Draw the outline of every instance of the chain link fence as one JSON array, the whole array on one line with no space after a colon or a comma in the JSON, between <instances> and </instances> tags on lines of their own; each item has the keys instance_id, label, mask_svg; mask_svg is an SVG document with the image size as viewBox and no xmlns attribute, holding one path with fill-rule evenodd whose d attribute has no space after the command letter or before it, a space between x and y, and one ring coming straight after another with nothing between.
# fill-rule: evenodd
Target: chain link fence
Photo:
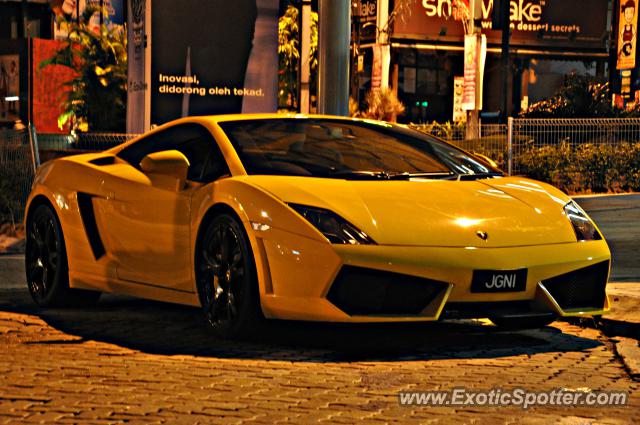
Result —
<instances>
[{"instance_id":1,"label":"chain link fence","mask_svg":"<svg viewBox=\"0 0 640 425\"><path fill-rule=\"evenodd\" d=\"M34 160L28 131L0 130L0 224L9 223L14 226L20 223L23 217L24 206L30 190L34 175Z\"/></svg>"},{"instance_id":2,"label":"chain link fence","mask_svg":"<svg viewBox=\"0 0 640 425\"><path fill-rule=\"evenodd\" d=\"M39 149L42 162L64 156L81 153L93 152L97 152L109 149L127 141L137 136L137 134L109 133L81 133L76 136L60 134L45 134L37 134L37 142Z\"/></svg>"},{"instance_id":3,"label":"chain link fence","mask_svg":"<svg viewBox=\"0 0 640 425\"><path fill-rule=\"evenodd\" d=\"M568 192L615 192L640 190L640 118L619 119L615 118L600 118L596 119L510 119L508 127L507 154L507 170L510 174L521 175L548 182Z\"/></svg>"}]
</instances>

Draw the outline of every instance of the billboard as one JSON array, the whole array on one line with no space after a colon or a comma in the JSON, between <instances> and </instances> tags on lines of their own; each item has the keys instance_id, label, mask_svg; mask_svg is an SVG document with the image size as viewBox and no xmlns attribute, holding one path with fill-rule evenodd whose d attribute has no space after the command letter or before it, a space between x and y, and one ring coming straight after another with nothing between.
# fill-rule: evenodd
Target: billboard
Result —
<instances>
[{"instance_id":1,"label":"billboard","mask_svg":"<svg viewBox=\"0 0 640 425\"><path fill-rule=\"evenodd\" d=\"M607 33L607 12L608 2L603 0L510 0L511 45L526 46L530 48L585 49L606 51ZM461 42L464 38L464 31L462 23L454 19L455 8L452 0L423 0L410 3L410 7L403 9L395 21L392 37L445 42ZM483 0L482 9L482 31L487 37L489 44L499 44L501 40L501 31L492 30L491 17L493 6L493 0Z\"/></svg>"},{"instance_id":2,"label":"billboard","mask_svg":"<svg viewBox=\"0 0 640 425\"><path fill-rule=\"evenodd\" d=\"M151 92L151 124L161 124L171 120L189 115L200 115L251 112L275 112L277 107L277 60L278 0L186 0L178 2L171 0L151 0L151 68L150 82Z\"/></svg>"}]
</instances>

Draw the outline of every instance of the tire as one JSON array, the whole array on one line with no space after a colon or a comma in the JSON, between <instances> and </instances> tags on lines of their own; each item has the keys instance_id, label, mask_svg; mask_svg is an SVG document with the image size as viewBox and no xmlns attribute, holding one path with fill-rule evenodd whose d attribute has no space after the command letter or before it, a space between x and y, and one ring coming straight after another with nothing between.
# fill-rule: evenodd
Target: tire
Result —
<instances>
[{"instance_id":1,"label":"tire","mask_svg":"<svg viewBox=\"0 0 640 425\"><path fill-rule=\"evenodd\" d=\"M546 316L518 317L494 317L490 319L495 325L502 329L509 330L515 330L536 329L545 327L557 320L557 316L553 315Z\"/></svg>"},{"instance_id":2,"label":"tire","mask_svg":"<svg viewBox=\"0 0 640 425\"><path fill-rule=\"evenodd\" d=\"M30 216L27 224L26 235L25 267L28 290L35 303L41 307L76 307L87 306L95 304L100 296L100 292L69 288L69 275L65 241L60 223L55 212L49 205L41 204L36 206Z\"/></svg>"},{"instance_id":3,"label":"tire","mask_svg":"<svg viewBox=\"0 0 640 425\"><path fill-rule=\"evenodd\" d=\"M217 337L228 339L250 336L257 331L262 321L255 263L248 239L242 226L233 216L226 214L220 214L204 225L198 240L195 265L197 289L201 305L208 321Z\"/></svg>"}]
</instances>

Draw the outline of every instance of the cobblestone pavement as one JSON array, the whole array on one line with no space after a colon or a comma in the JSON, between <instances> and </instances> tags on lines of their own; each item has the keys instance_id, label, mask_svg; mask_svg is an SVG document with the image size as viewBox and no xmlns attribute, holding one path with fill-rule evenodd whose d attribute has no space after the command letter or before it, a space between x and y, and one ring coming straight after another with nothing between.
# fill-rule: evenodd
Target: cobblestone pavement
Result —
<instances>
[{"instance_id":1,"label":"cobblestone pavement","mask_svg":"<svg viewBox=\"0 0 640 425\"><path fill-rule=\"evenodd\" d=\"M107 295L96 308L88 310L35 310L23 291L5 290L0 291L0 423L265 423L460 423L611 424L640 423L639 383L632 380L614 352L612 342L596 330L559 323L538 331L498 332L491 326L466 322L452 324L385 326L345 326L276 322L269 325L259 338L238 343L215 340L197 309ZM462 385L474 390L518 387L538 391L557 388L630 391L629 406L605 408L535 407L525 411L517 407L401 407L398 402L398 391L448 390Z\"/></svg>"}]
</instances>

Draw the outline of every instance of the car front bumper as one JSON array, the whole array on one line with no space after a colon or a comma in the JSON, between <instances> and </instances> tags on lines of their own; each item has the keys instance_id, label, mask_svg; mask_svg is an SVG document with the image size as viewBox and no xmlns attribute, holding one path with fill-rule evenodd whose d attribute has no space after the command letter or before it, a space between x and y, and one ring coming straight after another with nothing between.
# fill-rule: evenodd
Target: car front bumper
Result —
<instances>
[{"instance_id":1,"label":"car front bumper","mask_svg":"<svg viewBox=\"0 0 640 425\"><path fill-rule=\"evenodd\" d=\"M533 312L551 312L560 316L600 315L608 311L609 305L604 289L609 275L610 251L605 241L499 248L480 248L418 247L366 245L332 245L272 229L270 237L257 240L261 254L261 306L266 317L284 319L341 322L390 322L439 320L448 306L473 305L479 303L490 309L477 309L478 317L489 317L493 305L498 315L501 306L512 308L519 302ZM331 301L330 290L346 267L383 273L391 273L411 278L420 278L442 284L420 311L374 314L353 313ZM515 270L523 268L528 269L526 289L520 292L480 293L470 292L473 270ZM571 293L558 295L550 285L557 276L571 276L572 282L563 290ZM571 302L572 291L588 295L579 306ZM583 284L586 274L591 275L589 267L597 267L599 276ZM366 297L371 289L363 282L361 296ZM578 275L570 273L584 269L585 273ZM386 297L395 290L392 284ZM398 280L396 287L404 283Z\"/></svg>"}]
</instances>

